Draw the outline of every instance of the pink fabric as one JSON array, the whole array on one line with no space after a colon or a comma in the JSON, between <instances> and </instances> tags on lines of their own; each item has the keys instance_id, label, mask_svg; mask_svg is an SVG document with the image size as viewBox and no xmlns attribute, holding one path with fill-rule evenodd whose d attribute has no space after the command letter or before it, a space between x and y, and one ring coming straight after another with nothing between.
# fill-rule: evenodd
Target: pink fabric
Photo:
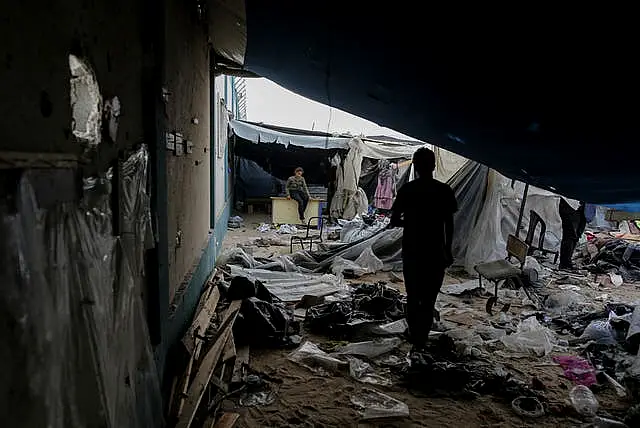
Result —
<instances>
[{"instance_id":1,"label":"pink fabric","mask_svg":"<svg viewBox=\"0 0 640 428\"><path fill-rule=\"evenodd\" d=\"M388 161L379 161L382 163L378 178L378 183L374 197L374 207L381 209L391 209L396 195L396 170L397 166L394 164L389 164Z\"/></svg>"},{"instance_id":2,"label":"pink fabric","mask_svg":"<svg viewBox=\"0 0 640 428\"><path fill-rule=\"evenodd\" d=\"M559 364L563 368L565 377L567 378L577 385L583 385L588 387L597 383L595 370L591 364L584 358L576 356L554 356L553 361Z\"/></svg>"}]
</instances>

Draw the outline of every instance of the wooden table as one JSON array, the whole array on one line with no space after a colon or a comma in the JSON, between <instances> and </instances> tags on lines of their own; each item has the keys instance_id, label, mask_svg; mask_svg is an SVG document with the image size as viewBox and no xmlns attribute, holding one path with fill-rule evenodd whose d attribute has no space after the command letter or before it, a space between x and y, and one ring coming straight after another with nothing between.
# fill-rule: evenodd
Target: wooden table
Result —
<instances>
[{"instance_id":1,"label":"wooden table","mask_svg":"<svg viewBox=\"0 0 640 428\"><path fill-rule=\"evenodd\" d=\"M298 205L295 200L284 197L271 197L272 207L272 223L277 224L301 224L298 214ZM309 218L323 215L322 214L322 203L326 201L322 199L317 199L311 198L305 211L305 225ZM310 225L317 226L317 220L313 220Z\"/></svg>"}]
</instances>

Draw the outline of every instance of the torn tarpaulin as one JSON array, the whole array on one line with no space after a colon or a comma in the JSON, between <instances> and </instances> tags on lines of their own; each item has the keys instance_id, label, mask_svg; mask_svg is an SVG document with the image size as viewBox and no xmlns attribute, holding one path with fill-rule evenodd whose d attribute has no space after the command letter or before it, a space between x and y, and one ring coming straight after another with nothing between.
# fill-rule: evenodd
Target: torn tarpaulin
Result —
<instances>
[{"instance_id":1,"label":"torn tarpaulin","mask_svg":"<svg viewBox=\"0 0 640 428\"><path fill-rule=\"evenodd\" d=\"M376 334L376 328L381 321L395 321L405 318L405 296L398 291L381 283L376 284L362 284L354 290L350 299L332 302L326 304L314 306L307 310L305 322L310 331L317 333L327 333L353 335L356 330L367 329L371 334Z\"/></svg>"},{"instance_id":2,"label":"torn tarpaulin","mask_svg":"<svg viewBox=\"0 0 640 428\"><path fill-rule=\"evenodd\" d=\"M338 279L335 275L327 274L323 275L317 274L307 274L292 272L281 272L262 269L247 269L233 265L230 266L232 276L245 276L252 280L259 280L267 289L271 293L283 302L299 302L304 295L319 296L325 296L333 294L337 292L346 290L346 288Z\"/></svg>"}]
</instances>

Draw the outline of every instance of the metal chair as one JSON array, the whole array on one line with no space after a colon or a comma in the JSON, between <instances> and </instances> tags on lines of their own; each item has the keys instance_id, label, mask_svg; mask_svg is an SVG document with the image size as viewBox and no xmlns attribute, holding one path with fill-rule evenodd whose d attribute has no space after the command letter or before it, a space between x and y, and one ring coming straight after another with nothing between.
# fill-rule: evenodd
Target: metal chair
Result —
<instances>
[{"instance_id":1,"label":"metal chair","mask_svg":"<svg viewBox=\"0 0 640 428\"><path fill-rule=\"evenodd\" d=\"M529 246L529 255L533 255L537 251L541 252L543 255L552 254L554 255L554 264L556 264L559 256L559 252L554 250L544 249L544 242L546 234L546 224L538 213L532 210L530 212L530 216L528 232L524 242ZM539 223L540 225L540 232L537 246L533 246L534 234Z\"/></svg>"},{"instance_id":2,"label":"metal chair","mask_svg":"<svg viewBox=\"0 0 640 428\"><path fill-rule=\"evenodd\" d=\"M290 242L290 252L293 253L293 247L294 243L298 243L304 251L304 246L305 242L309 242L309 250L311 251L314 243L318 244L323 242L323 230L325 221L328 221L328 217L322 216L318 216L309 218L306 227L306 232L305 236L292 236ZM310 224L315 218L318 222L317 230L319 230L319 233L311 233L312 227L316 228Z\"/></svg>"},{"instance_id":3,"label":"metal chair","mask_svg":"<svg viewBox=\"0 0 640 428\"><path fill-rule=\"evenodd\" d=\"M506 259L502 259L476 265L474 269L479 275L479 284L482 289L482 277L495 284L495 290L494 294L487 303L486 310L489 314L492 314L492 308L497 303L498 289L499 284L508 280L514 281L518 287L523 285L520 279L529 250L529 246L524 241L513 235L509 235L507 242L507 251L508 255ZM513 256L519 262L519 266L513 264L509 261ZM506 304L503 312L509 309Z\"/></svg>"}]
</instances>

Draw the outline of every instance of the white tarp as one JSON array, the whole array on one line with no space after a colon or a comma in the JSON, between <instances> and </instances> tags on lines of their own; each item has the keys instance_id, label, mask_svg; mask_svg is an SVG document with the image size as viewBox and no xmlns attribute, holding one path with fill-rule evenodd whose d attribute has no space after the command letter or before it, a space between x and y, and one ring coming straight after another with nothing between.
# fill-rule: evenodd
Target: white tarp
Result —
<instances>
[{"instance_id":1,"label":"white tarp","mask_svg":"<svg viewBox=\"0 0 640 428\"><path fill-rule=\"evenodd\" d=\"M287 147L291 145L307 148L322 149L341 149L348 150L354 139L359 140L359 149L361 156L374 159L387 159L410 158L419 147L428 145L417 141L397 142L385 142L377 140L370 140L365 137L352 137L335 135L331 136L310 135L289 133L238 120L230 120L229 124L236 136L255 143L274 143L281 144Z\"/></svg>"},{"instance_id":2,"label":"white tarp","mask_svg":"<svg viewBox=\"0 0 640 428\"><path fill-rule=\"evenodd\" d=\"M525 184L517 181L512 189L511 185L512 181L494 170L490 170L486 199L476 225L469 237L468 246L464 265L469 273L475 274L474 266L480 263L500 259L506 257L506 243L508 235L515 232ZM545 249L558 250L562 236L561 221L558 210L559 202L562 197L547 191L531 186L529 189L523 216L523 228L520 233L520 238L525 239L528 228L530 210L537 212L546 224ZM578 206L578 201L565 198L570 205L574 208ZM536 245L539 236L537 232L533 241Z\"/></svg>"}]
</instances>

